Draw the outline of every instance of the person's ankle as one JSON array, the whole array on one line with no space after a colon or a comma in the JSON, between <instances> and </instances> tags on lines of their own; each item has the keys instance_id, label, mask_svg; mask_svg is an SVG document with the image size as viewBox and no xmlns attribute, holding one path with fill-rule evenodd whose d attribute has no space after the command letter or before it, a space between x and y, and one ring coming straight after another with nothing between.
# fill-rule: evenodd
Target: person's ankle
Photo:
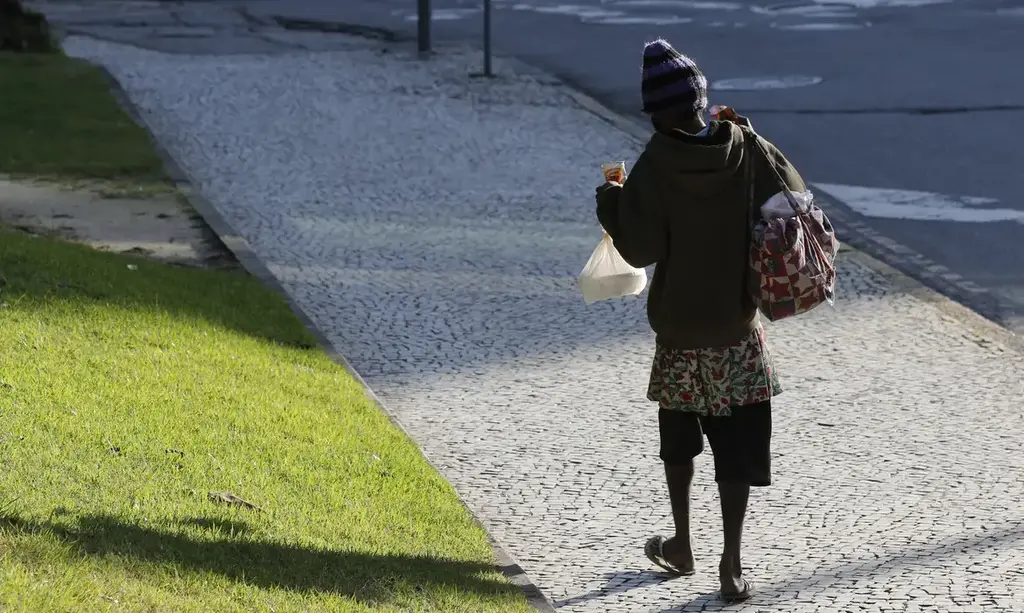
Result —
<instances>
[{"instance_id":1,"label":"person's ankle","mask_svg":"<svg viewBox=\"0 0 1024 613\"><path fill-rule=\"evenodd\" d=\"M689 552L691 549L691 538L687 535L682 535L677 533L671 537L666 542L666 547L670 548L674 551L684 551Z\"/></svg>"},{"instance_id":2,"label":"person's ankle","mask_svg":"<svg viewBox=\"0 0 1024 613\"><path fill-rule=\"evenodd\" d=\"M688 569L692 567L694 563L694 559L691 544L688 537L677 535L667 540L663 547L663 552L666 558L677 564Z\"/></svg>"},{"instance_id":3,"label":"person's ankle","mask_svg":"<svg viewBox=\"0 0 1024 613\"><path fill-rule=\"evenodd\" d=\"M740 558L738 553L725 552L722 555L719 566L719 571L721 576L739 577L742 573L742 569L740 563Z\"/></svg>"}]
</instances>

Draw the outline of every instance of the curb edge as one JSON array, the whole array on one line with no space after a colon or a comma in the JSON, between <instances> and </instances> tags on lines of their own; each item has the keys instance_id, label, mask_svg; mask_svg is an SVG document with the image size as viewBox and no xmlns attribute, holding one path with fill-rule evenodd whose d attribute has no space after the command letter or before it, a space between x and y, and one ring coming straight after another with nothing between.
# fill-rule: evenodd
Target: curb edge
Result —
<instances>
[{"instance_id":1,"label":"curb edge","mask_svg":"<svg viewBox=\"0 0 1024 613\"><path fill-rule=\"evenodd\" d=\"M293 313L307 329L330 359L342 367L363 389L368 398L374 403L416 448L428 464L452 489L461 504L485 534L495 557L496 569L522 591L529 605L544 613L554 613L555 609L547 597L526 573L519 563L500 545L473 510L411 435L396 413L391 410L373 390L366 381L320 329L315 325L312 319L290 295L246 241L217 210L192 184L187 174L177 161L154 136L154 131L113 74L105 66L92 62L88 63L101 70L110 83L112 93L120 105L135 122L146 130L150 141L175 186L189 204L238 261L246 271L283 298Z\"/></svg>"},{"instance_id":2,"label":"curb edge","mask_svg":"<svg viewBox=\"0 0 1024 613\"><path fill-rule=\"evenodd\" d=\"M887 279L895 291L902 291L938 310L944 316L954 320L985 343L996 345L1002 349L1024 354L1024 339L996 322L991 320L962 303L939 292L883 261L864 251L851 247L846 253L846 257L861 264Z\"/></svg>"}]
</instances>

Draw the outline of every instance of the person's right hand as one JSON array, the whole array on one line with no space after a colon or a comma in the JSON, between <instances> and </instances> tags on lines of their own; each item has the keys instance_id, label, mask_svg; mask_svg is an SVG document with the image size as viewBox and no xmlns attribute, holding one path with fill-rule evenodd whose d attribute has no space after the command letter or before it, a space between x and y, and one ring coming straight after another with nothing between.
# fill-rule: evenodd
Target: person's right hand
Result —
<instances>
[{"instance_id":1,"label":"person's right hand","mask_svg":"<svg viewBox=\"0 0 1024 613\"><path fill-rule=\"evenodd\" d=\"M598 210L608 206L617 204L619 193L623 187L622 184L614 182L606 182L595 189L595 200Z\"/></svg>"},{"instance_id":2,"label":"person's right hand","mask_svg":"<svg viewBox=\"0 0 1024 613\"><path fill-rule=\"evenodd\" d=\"M735 110L730 107L724 106L716 105L711 108L712 115L720 121L727 121L732 122L742 127L753 129L749 118L738 114Z\"/></svg>"},{"instance_id":3,"label":"person's right hand","mask_svg":"<svg viewBox=\"0 0 1024 613\"><path fill-rule=\"evenodd\" d=\"M737 115L736 116L735 123L740 126L750 128L752 129L752 125L749 118L745 116Z\"/></svg>"}]
</instances>

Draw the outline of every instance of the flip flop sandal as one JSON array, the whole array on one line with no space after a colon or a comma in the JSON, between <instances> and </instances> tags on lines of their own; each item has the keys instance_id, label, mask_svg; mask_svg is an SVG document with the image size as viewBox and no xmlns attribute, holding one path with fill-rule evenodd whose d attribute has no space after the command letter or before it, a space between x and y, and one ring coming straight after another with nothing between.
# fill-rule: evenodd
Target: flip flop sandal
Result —
<instances>
[{"instance_id":1,"label":"flip flop sandal","mask_svg":"<svg viewBox=\"0 0 1024 613\"><path fill-rule=\"evenodd\" d=\"M753 586L747 579L742 579L744 588L740 591L735 593L721 593L721 599L727 603L730 604L741 602L749 599L753 594Z\"/></svg>"},{"instance_id":2,"label":"flip flop sandal","mask_svg":"<svg viewBox=\"0 0 1024 613\"><path fill-rule=\"evenodd\" d=\"M684 571L673 564L666 559L663 551L666 540L663 536L654 536L647 541L644 548L645 555L651 562L663 569L670 574L678 577L694 575L695 570Z\"/></svg>"}]
</instances>

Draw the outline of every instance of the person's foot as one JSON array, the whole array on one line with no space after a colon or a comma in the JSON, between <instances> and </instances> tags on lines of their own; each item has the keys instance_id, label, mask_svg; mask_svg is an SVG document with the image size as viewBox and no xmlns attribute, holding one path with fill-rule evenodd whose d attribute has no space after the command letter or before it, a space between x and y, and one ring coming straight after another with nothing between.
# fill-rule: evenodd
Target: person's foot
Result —
<instances>
[{"instance_id":1,"label":"person's foot","mask_svg":"<svg viewBox=\"0 0 1024 613\"><path fill-rule=\"evenodd\" d=\"M666 560L685 574L692 574L695 570L695 562L690 541L677 536L668 539L664 543L662 551Z\"/></svg>"},{"instance_id":2,"label":"person's foot","mask_svg":"<svg viewBox=\"0 0 1024 613\"><path fill-rule=\"evenodd\" d=\"M745 598L750 589L750 584L742 577L742 567L739 554L724 554L719 567L721 591L722 597L728 600L741 600Z\"/></svg>"},{"instance_id":3,"label":"person's foot","mask_svg":"<svg viewBox=\"0 0 1024 613\"><path fill-rule=\"evenodd\" d=\"M645 544L644 549L646 557L654 564L671 574L677 576L689 576L695 573L695 565L688 541L684 549L681 540L676 538L666 539L661 535L650 538Z\"/></svg>"}]
</instances>

